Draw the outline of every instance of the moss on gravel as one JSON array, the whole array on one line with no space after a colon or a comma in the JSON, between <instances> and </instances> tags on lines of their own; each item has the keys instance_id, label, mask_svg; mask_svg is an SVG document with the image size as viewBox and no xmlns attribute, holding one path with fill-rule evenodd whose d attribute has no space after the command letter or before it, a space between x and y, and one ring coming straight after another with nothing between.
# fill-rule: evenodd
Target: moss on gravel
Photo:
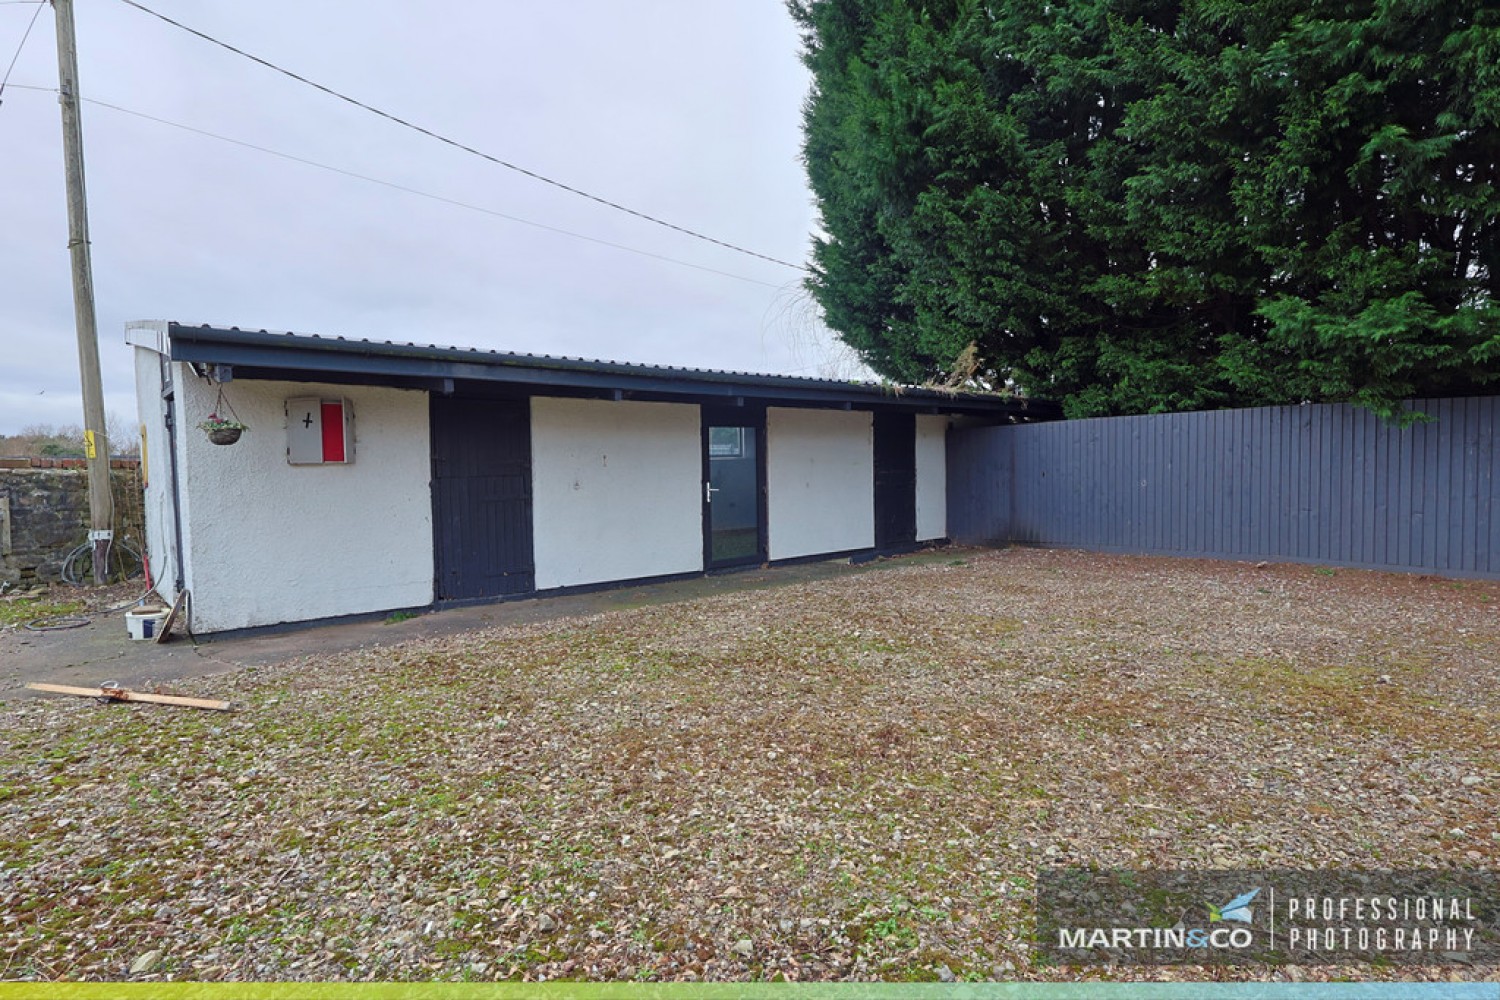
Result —
<instances>
[{"instance_id":1,"label":"moss on gravel","mask_svg":"<svg viewBox=\"0 0 1500 1000\"><path fill-rule=\"evenodd\" d=\"M1367 573L1030 551L935 556L849 577L369 649L185 683L185 692L232 698L242 709L230 717L147 706L22 702L5 704L0 730L0 978L126 978L133 959L154 948L167 959L151 976L199 979L933 979L943 965L958 978L1079 976L1030 959L1031 881L1041 866L1380 866L1500 863L1500 638L1492 603L1500 588Z\"/></svg>"}]
</instances>

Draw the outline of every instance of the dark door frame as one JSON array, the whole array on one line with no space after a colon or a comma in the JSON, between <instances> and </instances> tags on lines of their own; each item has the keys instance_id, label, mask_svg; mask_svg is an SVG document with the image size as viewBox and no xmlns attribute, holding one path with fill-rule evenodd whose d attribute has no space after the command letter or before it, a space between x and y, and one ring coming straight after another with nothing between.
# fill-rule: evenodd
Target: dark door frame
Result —
<instances>
[{"instance_id":1,"label":"dark door frame","mask_svg":"<svg viewBox=\"0 0 1500 1000\"><path fill-rule=\"evenodd\" d=\"M705 571L764 564L768 561L768 495L767 486L766 409L764 404L738 406L700 406L701 487L703 562ZM714 561L712 557L712 523L708 486L710 482L709 430L710 426L736 426L752 430L755 436L756 457L757 545L755 554L736 559Z\"/></svg>"},{"instance_id":2,"label":"dark door frame","mask_svg":"<svg viewBox=\"0 0 1500 1000\"><path fill-rule=\"evenodd\" d=\"M529 402L525 399L442 396L434 393L429 398L429 424L432 477L430 490L433 511L434 603L449 605L490 601L535 591ZM466 536L466 517L483 512L468 507L462 483L473 475L473 469L456 469L452 464L461 452L460 435L473 434L488 440L494 432L485 426L498 418L516 421L510 429L516 434L516 450L510 457L509 474L521 478L521 496L514 498L513 548L506 550L511 559L502 570L499 564L488 566L502 577L500 584L476 589L474 574L477 564L465 556L473 547ZM478 532L478 524L467 530Z\"/></svg>"},{"instance_id":3,"label":"dark door frame","mask_svg":"<svg viewBox=\"0 0 1500 1000\"><path fill-rule=\"evenodd\" d=\"M874 506L875 512L875 548L882 550L894 550L913 547L916 542L916 417L910 412L876 410L873 421Z\"/></svg>"}]
</instances>

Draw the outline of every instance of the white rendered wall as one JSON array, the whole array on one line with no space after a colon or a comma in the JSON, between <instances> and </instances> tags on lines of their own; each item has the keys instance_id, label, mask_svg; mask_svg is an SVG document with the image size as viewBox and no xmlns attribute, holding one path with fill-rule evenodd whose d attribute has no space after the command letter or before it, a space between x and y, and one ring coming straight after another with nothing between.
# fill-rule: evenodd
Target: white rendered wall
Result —
<instances>
[{"instance_id":1,"label":"white rendered wall","mask_svg":"<svg viewBox=\"0 0 1500 1000\"><path fill-rule=\"evenodd\" d=\"M165 419L167 403L162 399L163 371L168 364L160 353L146 347L138 346L133 349L138 418L137 432L144 428L142 439L142 469L145 486L143 505L145 538L137 541L142 543L154 591L169 602L175 597L174 586L178 568L170 473L170 441Z\"/></svg>"},{"instance_id":2,"label":"white rendered wall","mask_svg":"<svg viewBox=\"0 0 1500 1000\"><path fill-rule=\"evenodd\" d=\"M699 571L703 568L701 420L697 405L533 397L531 411L535 585L542 589Z\"/></svg>"},{"instance_id":3,"label":"white rendered wall","mask_svg":"<svg viewBox=\"0 0 1500 1000\"><path fill-rule=\"evenodd\" d=\"M771 560L874 547L873 420L870 412L781 408L767 409L767 474L769 553Z\"/></svg>"},{"instance_id":4,"label":"white rendered wall","mask_svg":"<svg viewBox=\"0 0 1500 1000\"><path fill-rule=\"evenodd\" d=\"M915 469L916 475L916 539L921 542L946 537L946 437L948 426L948 417L928 414L917 414L916 419Z\"/></svg>"},{"instance_id":5,"label":"white rendered wall","mask_svg":"<svg viewBox=\"0 0 1500 1000\"><path fill-rule=\"evenodd\" d=\"M426 393L386 388L236 380L224 386L225 395L248 430L234 446L214 446L196 426L214 409L217 390L182 364L173 364L178 394L179 472L193 629L207 632L425 605L433 600L433 539L431 511L428 401ZM350 399L354 415L354 462L346 465L290 466L286 459L285 399L311 395Z\"/></svg>"}]
</instances>

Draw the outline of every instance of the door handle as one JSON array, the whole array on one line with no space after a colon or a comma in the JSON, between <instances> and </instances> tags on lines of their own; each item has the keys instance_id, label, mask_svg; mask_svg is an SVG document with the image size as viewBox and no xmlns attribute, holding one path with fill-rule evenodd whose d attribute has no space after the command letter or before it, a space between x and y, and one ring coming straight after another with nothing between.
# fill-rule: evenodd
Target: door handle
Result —
<instances>
[{"instance_id":1,"label":"door handle","mask_svg":"<svg viewBox=\"0 0 1500 1000\"><path fill-rule=\"evenodd\" d=\"M720 488L716 488L711 485L711 482L704 482L705 490L705 502L712 504L712 494L720 491Z\"/></svg>"}]
</instances>

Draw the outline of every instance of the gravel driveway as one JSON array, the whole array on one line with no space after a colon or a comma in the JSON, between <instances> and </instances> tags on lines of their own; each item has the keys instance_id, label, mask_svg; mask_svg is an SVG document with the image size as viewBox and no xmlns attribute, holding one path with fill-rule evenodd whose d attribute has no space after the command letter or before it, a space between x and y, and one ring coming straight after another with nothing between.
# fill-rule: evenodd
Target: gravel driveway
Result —
<instances>
[{"instance_id":1,"label":"gravel driveway","mask_svg":"<svg viewBox=\"0 0 1500 1000\"><path fill-rule=\"evenodd\" d=\"M235 715L73 701L8 703L0 716L0 978L163 979L789 979L1078 978L1101 974L1031 963L1031 882L1040 867L1500 867L1500 585L1316 568L1014 550L958 552L857 575L320 656L180 685L243 706ZM1215 977L1371 975L1370 969L1212 970ZM1202 970L1141 969L1146 977L1188 977Z\"/></svg>"}]
</instances>

